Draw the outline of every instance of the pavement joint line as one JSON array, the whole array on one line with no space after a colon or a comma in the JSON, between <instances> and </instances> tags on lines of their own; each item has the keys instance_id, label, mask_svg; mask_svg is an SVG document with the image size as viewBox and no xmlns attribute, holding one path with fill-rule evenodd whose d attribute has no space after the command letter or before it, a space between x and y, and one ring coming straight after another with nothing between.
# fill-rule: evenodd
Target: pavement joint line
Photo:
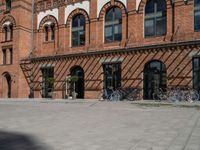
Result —
<instances>
[{"instance_id":1,"label":"pavement joint line","mask_svg":"<svg viewBox=\"0 0 200 150\"><path fill-rule=\"evenodd\" d=\"M187 146L187 144L188 144L190 139L191 139L192 134L194 131L194 130L196 127L200 119L200 114L198 114L198 116L196 120L195 119L195 124L194 124L190 133L188 136L186 141L183 146L183 150L185 150Z\"/></svg>"},{"instance_id":2,"label":"pavement joint line","mask_svg":"<svg viewBox=\"0 0 200 150\"><path fill-rule=\"evenodd\" d=\"M172 140L166 149L167 150L171 150L171 146L175 145L173 144L176 143L176 141L178 138L182 133L183 130L184 132L184 129L188 126L185 126L180 129L180 130ZM189 117L191 118L194 114L193 114ZM181 150L183 150L182 148Z\"/></svg>"}]
</instances>

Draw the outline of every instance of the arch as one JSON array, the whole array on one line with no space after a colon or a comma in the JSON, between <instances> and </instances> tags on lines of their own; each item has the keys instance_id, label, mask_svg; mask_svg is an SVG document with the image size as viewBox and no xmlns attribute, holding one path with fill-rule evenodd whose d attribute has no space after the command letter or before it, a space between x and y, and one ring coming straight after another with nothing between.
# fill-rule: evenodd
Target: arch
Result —
<instances>
[{"instance_id":1,"label":"arch","mask_svg":"<svg viewBox=\"0 0 200 150\"><path fill-rule=\"evenodd\" d=\"M98 18L101 19L99 18L104 18L105 15L107 11L113 7L119 7L120 8L122 12L122 16L126 15L127 14L127 10L125 6L122 2L118 1L114 1L113 3L112 1L107 3L106 3L102 8L99 14Z\"/></svg>"},{"instance_id":2,"label":"arch","mask_svg":"<svg viewBox=\"0 0 200 150\"><path fill-rule=\"evenodd\" d=\"M53 16L52 15L48 15L44 17L39 24L39 29L42 29L46 22L48 25L54 24L56 28L58 27L58 23L57 19Z\"/></svg>"},{"instance_id":3,"label":"arch","mask_svg":"<svg viewBox=\"0 0 200 150\"><path fill-rule=\"evenodd\" d=\"M156 95L157 97L156 93L161 89L164 91L166 91L167 86L166 79L167 72L165 64L162 61L158 60L152 60L148 62L147 62L144 67L144 82L143 80L144 86L144 99L150 99L157 98Z\"/></svg>"},{"instance_id":4,"label":"arch","mask_svg":"<svg viewBox=\"0 0 200 150\"><path fill-rule=\"evenodd\" d=\"M80 14L84 16L85 18L86 24L89 23L90 20L89 17L88 13L83 9L77 8L79 9L76 9L70 13L70 14L67 19L66 26L69 27L70 26L72 21L75 15L76 16Z\"/></svg>"},{"instance_id":5,"label":"arch","mask_svg":"<svg viewBox=\"0 0 200 150\"><path fill-rule=\"evenodd\" d=\"M149 0L137 0L136 5L136 11L139 12L146 9L145 8L145 7L147 3ZM167 7L168 5L172 5L173 3L173 1L171 0L165 0L166 2Z\"/></svg>"},{"instance_id":6,"label":"arch","mask_svg":"<svg viewBox=\"0 0 200 150\"><path fill-rule=\"evenodd\" d=\"M11 25L12 23L13 27L16 27L16 22L13 16L9 15L8 15L4 17L3 17L1 21L0 22L0 26L3 27L4 23L9 22L10 22Z\"/></svg>"},{"instance_id":7,"label":"arch","mask_svg":"<svg viewBox=\"0 0 200 150\"><path fill-rule=\"evenodd\" d=\"M11 76L8 72L4 72L2 75L3 79L6 79L4 81L6 81L5 85L4 86L4 82L2 84L3 87L2 90L3 97L7 98L11 98L11 91L12 81Z\"/></svg>"},{"instance_id":8,"label":"arch","mask_svg":"<svg viewBox=\"0 0 200 150\"><path fill-rule=\"evenodd\" d=\"M75 89L72 91L75 91L77 94L77 98L79 98L83 99L84 97L84 90L85 92L84 83L84 78L85 74L84 76L84 71L82 67L78 66L74 66L70 69L70 73L71 77L74 76L78 76L78 80L73 82L70 83L72 83L71 85L71 89Z\"/></svg>"}]
</instances>

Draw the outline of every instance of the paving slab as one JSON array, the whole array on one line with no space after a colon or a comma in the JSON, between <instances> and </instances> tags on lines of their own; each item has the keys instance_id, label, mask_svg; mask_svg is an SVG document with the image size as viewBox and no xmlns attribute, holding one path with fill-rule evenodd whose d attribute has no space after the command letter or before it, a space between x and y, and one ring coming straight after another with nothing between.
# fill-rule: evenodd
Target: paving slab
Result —
<instances>
[{"instance_id":1,"label":"paving slab","mask_svg":"<svg viewBox=\"0 0 200 150\"><path fill-rule=\"evenodd\" d=\"M174 107L168 106L160 107L140 105L136 105L131 102L102 102L87 100L66 101L60 100L47 102L42 99L35 101L35 100L17 99L9 100L0 100L0 150L5 150L13 148L16 150L34 149L35 150L104 150L191 150L200 150L200 110L193 107Z\"/></svg>"}]
</instances>

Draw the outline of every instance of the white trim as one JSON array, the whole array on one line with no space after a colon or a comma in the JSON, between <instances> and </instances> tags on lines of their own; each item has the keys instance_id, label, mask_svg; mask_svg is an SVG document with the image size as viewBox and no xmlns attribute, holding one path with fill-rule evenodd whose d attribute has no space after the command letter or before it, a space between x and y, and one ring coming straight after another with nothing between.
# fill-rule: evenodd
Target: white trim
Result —
<instances>
[{"instance_id":1,"label":"white trim","mask_svg":"<svg viewBox=\"0 0 200 150\"><path fill-rule=\"evenodd\" d=\"M84 1L68 5L67 6L65 9L65 22L64 23L65 25L68 18L72 11L74 11L74 10L79 8L85 10L89 16L90 14L90 2L91 1L88 0Z\"/></svg>"},{"instance_id":2,"label":"white trim","mask_svg":"<svg viewBox=\"0 0 200 150\"><path fill-rule=\"evenodd\" d=\"M40 12L37 17L37 29L39 29L40 22L41 22L43 18L49 15L50 15L54 16L57 20L57 22L59 17L58 14L58 8L56 8L51 10L47 10L44 12Z\"/></svg>"},{"instance_id":3,"label":"white trim","mask_svg":"<svg viewBox=\"0 0 200 150\"><path fill-rule=\"evenodd\" d=\"M106 3L110 2L110 0L97 0L97 18L98 18L101 10ZM123 3L127 10L128 3L127 5L128 1L127 3L128 0L117 0Z\"/></svg>"},{"instance_id":4,"label":"white trim","mask_svg":"<svg viewBox=\"0 0 200 150\"><path fill-rule=\"evenodd\" d=\"M5 21L7 22L4 22L2 26L5 27L3 26L8 26L12 24L10 21Z\"/></svg>"},{"instance_id":5,"label":"white trim","mask_svg":"<svg viewBox=\"0 0 200 150\"><path fill-rule=\"evenodd\" d=\"M136 11L140 10L139 9L139 6L142 0L136 0Z\"/></svg>"}]
</instances>

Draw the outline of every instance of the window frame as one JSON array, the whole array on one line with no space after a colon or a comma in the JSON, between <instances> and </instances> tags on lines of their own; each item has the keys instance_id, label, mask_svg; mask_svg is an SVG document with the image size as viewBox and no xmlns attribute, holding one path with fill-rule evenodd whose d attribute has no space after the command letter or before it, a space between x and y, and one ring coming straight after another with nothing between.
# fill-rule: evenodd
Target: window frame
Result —
<instances>
[{"instance_id":1,"label":"window frame","mask_svg":"<svg viewBox=\"0 0 200 150\"><path fill-rule=\"evenodd\" d=\"M72 18L71 27L71 47L76 47L85 46L86 42L86 19L84 15L82 14L78 14ZM77 26L73 26L73 22L75 21L76 17L78 17L78 24ZM74 33L78 34L77 35L77 39L76 40L77 44L74 44ZM85 37L84 38L83 44L81 44L81 36ZM81 17L85 18L84 19L83 21L85 22L81 23ZM84 24L82 27L81 24ZM83 32L83 34L80 33Z\"/></svg>"},{"instance_id":2,"label":"window frame","mask_svg":"<svg viewBox=\"0 0 200 150\"><path fill-rule=\"evenodd\" d=\"M197 1L194 0L194 29L195 33L196 32L200 31L200 21L198 25L197 23L198 27L196 29L196 14L199 13L200 15L200 1L198 5L198 3L195 3ZM199 14L199 19L198 20L200 20L200 16ZM198 6L199 6L199 7L198 8ZM199 21L197 21L197 22L198 22Z\"/></svg>"},{"instance_id":3,"label":"window frame","mask_svg":"<svg viewBox=\"0 0 200 150\"><path fill-rule=\"evenodd\" d=\"M3 55L3 65L7 65L7 53L6 55L7 51L6 48L4 48L2 49Z\"/></svg>"},{"instance_id":4,"label":"window frame","mask_svg":"<svg viewBox=\"0 0 200 150\"><path fill-rule=\"evenodd\" d=\"M113 7L108 10L107 11L105 15L104 24L104 42L107 43L118 42L122 41L122 22L123 24L122 19L123 19L122 14L122 10L118 7L114 6L116 7ZM107 28L111 28L112 39L110 40L108 40L108 36L106 36L106 32L107 34L106 30ZM112 12L111 11L112 15L112 20L108 21L107 22L106 17L111 10ZM117 13L116 15L116 9L120 10L121 18L119 19L115 19L117 18L120 16L116 17ZM117 29L119 32L121 28L121 33L115 34L115 28L117 25ZM119 39L118 40L117 36L120 35ZM118 24L116 23L117 21L118 23Z\"/></svg>"},{"instance_id":5,"label":"window frame","mask_svg":"<svg viewBox=\"0 0 200 150\"><path fill-rule=\"evenodd\" d=\"M146 10L147 4L151 2L149 1L148 1L145 7L144 12L144 37L147 38L155 37L164 36L167 34L167 5L165 0L164 0L166 5L165 6L165 10L160 11L158 10L159 6L158 8L158 3L157 1L159 0L154 0L154 10L153 8L154 12L152 13L148 13L147 15ZM164 32L163 34L159 34L157 33L158 31L158 27L157 23L159 19L165 19L165 25ZM153 31L154 33L150 35L147 35L146 22L149 21L151 21L149 20L153 21ZM162 13L161 14L161 15L158 14ZM164 12L164 17L163 15ZM154 16L151 16L152 15Z\"/></svg>"}]
</instances>

